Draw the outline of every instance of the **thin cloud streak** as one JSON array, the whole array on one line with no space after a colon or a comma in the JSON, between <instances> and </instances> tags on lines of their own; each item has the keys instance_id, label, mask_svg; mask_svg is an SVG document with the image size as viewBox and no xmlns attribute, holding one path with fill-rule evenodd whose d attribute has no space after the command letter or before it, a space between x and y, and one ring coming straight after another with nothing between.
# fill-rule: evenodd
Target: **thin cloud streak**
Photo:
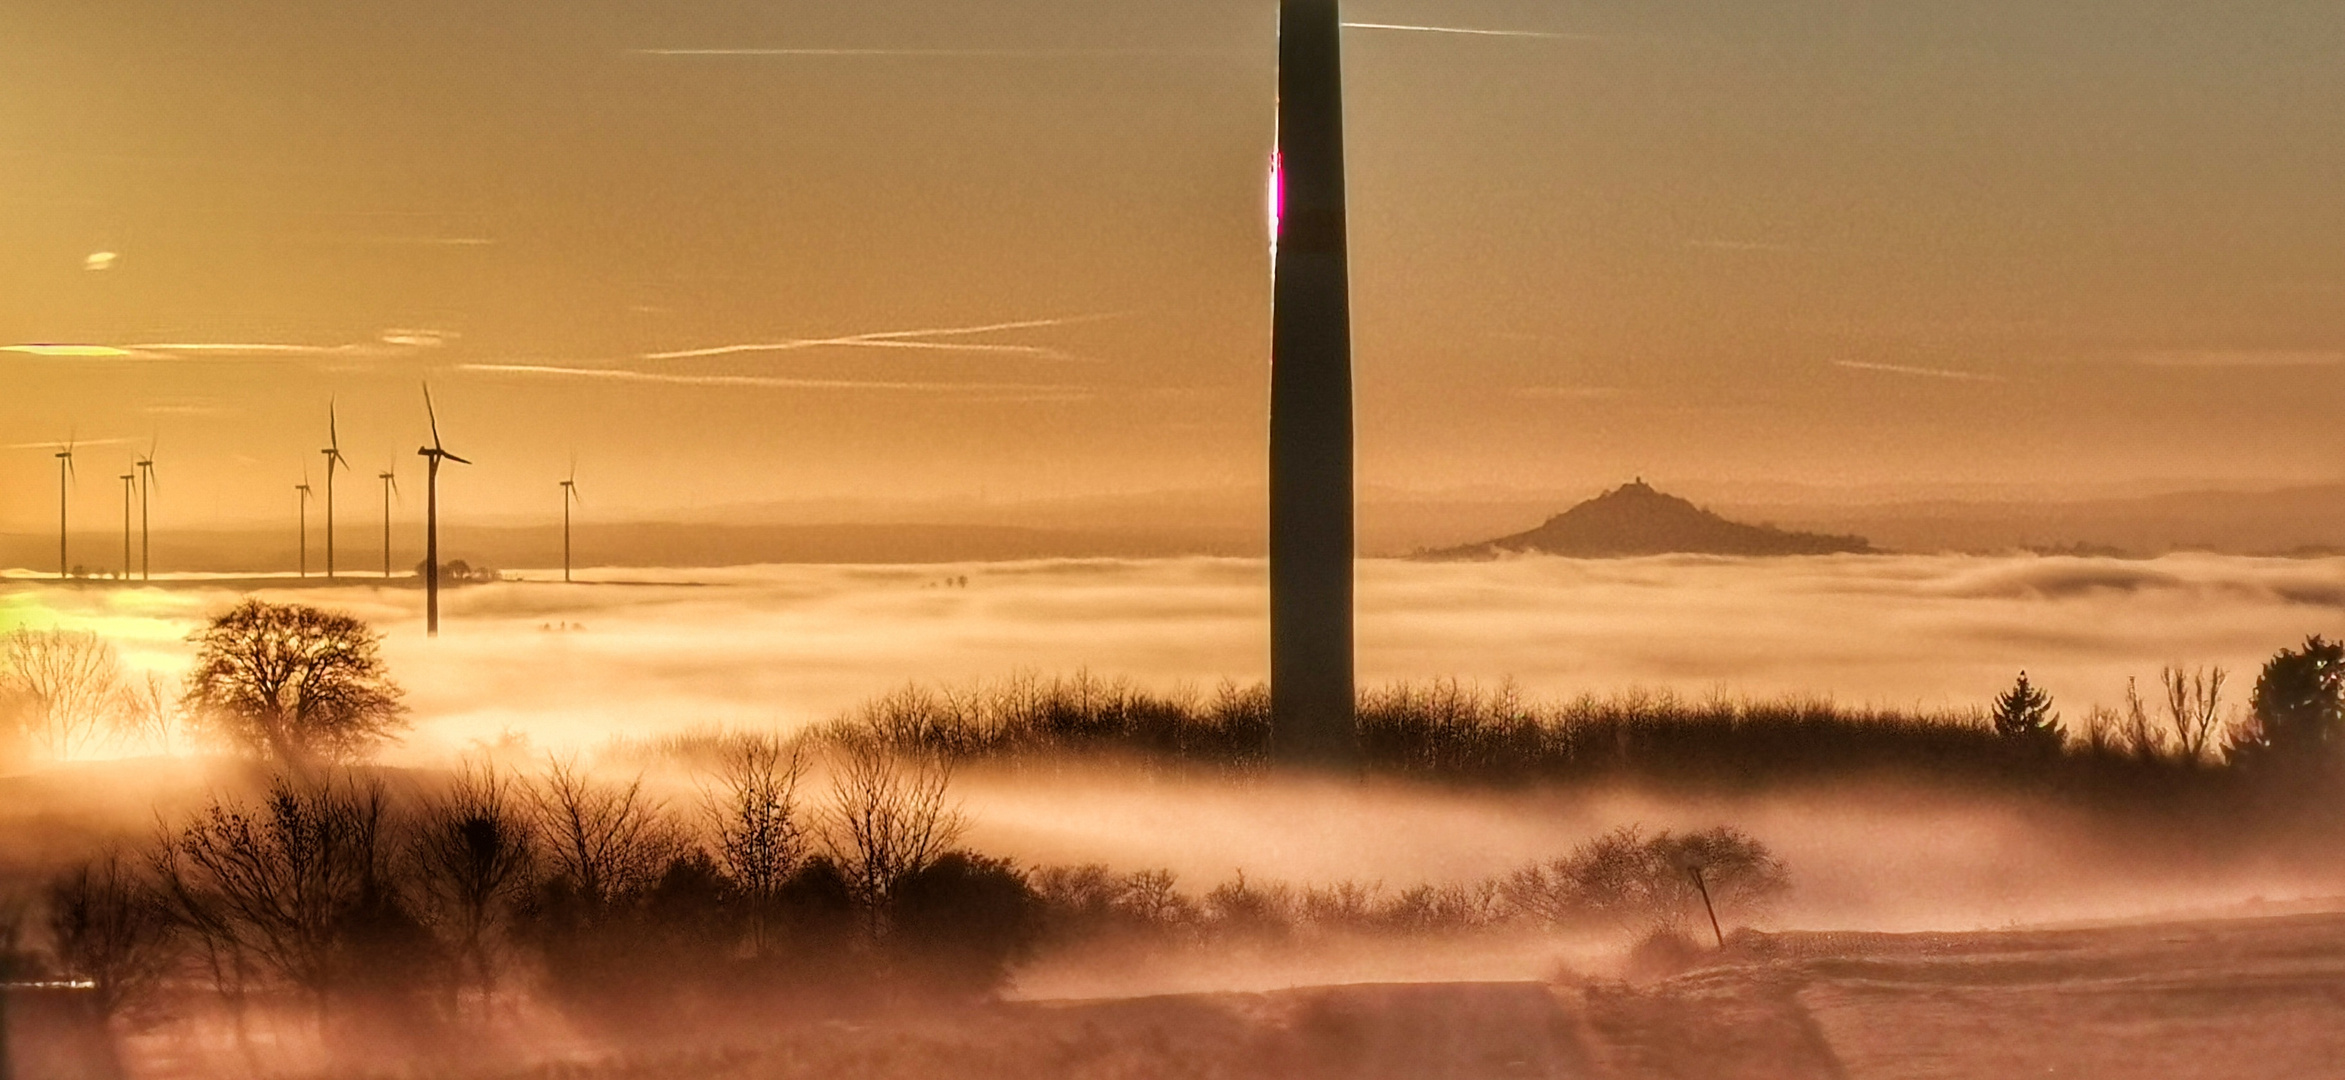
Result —
<instances>
[{"instance_id":1,"label":"thin cloud streak","mask_svg":"<svg viewBox=\"0 0 2345 1080\"><path fill-rule=\"evenodd\" d=\"M2145 366L2175 368L2295 368L2345 365L2345 351L2232 349L2227 350L2172 351L2147 353L2136 357L2137 362Z\"/></svg>"},{"instance_id":2,"label":"thin cloud streak","mask_svg":"<svg viewBox=\"0 0 2345 1080\"><path fill-rule=\"evenodd\" d=\"M1591 41L1602 40L1598 35L1509 30L1498 30L1428 25L1348 22L1342 24L1345 28L1354 29L1475 36Z\"/></svg>"},{"instance_id":3,"label":"thin cloud streak","mask_svg":"<svg viewBox=\"0 0 2345 1080\"><path fill-rule=\"evenodd\" d=\"M140 441L131 437L111 437L98 439L78 439L70 440L70 445L76 452L89 447L124 445ZM40 442L9 444L0 449L13 450L42 450L61 451L68 448L69 442L65 440L51 440Z\"/></svg>"},{"instance_id":4,"label":"thin cloud streak","mask_svg":"<svg viewBox=\"0 0 2345 1080\"><path fill-rule=\"evenodd\" d=\"M1842 360L1833 362L1833 366L1850 370L1930 378L1953 381L1990 382L2007 382L2003 377L1985 373L1881 363Z\"/></svg>"},{"instance_id":5,"label":"thin cloud streak","mask_svg":"<svg viewBox=\"0 0 2345 1080\"><path fill-rule=\"evenodd\" d=\"M378 340L328 346L256 342L174 342L140 343L120 346L79 343L31 343L0 346L0 352L53 359L133 360L154 361L195 359L212 355L245 359L380 359L407 356L445 344L447 336L434 331L388 330Z\"/></svg>"},{"instance_id":6,"label":"thin cloud streak","mask_svg":"<svg viewBox=\"0 0 2345 1080\"><path fill-rule=\"evenodd\" d=\"M1022 355L1072 361L1097 363L1053 348L1037 346L926 341L922 339L964 337L1017 330L1059 327L1116 318L1117 314L1099 314L1083 316L1016 321L970 326L889 331L821 338L787 339L775 342L745 343L642 354L642 359L658 361L692 359L744 354L796 351L819 348L890 348Z\"/></svg>"},{"instance_id":7,"label":"thin cloud streak","mask_svg":"<svg viewBox=\"0 0 2345 1080\"><path fill-rule=\"evenodd\" d=\"M49 359L152 359L157 357L121 347L83 344L30 343L0 346L0 352Z\"/></svg>"},{"instance_id":8,"label":"thin cloud streak","mask_svg":"<svg viewBox=\"0 0 2345 1080\"><path fill-rule=\"evenodd\" d=\"M1142 55L1188 55L1205 53L1210 50L1093 48L1085 49L966 49L873 48L802 47L796 48L642 48L628 50L629 54L673 58L753 58L760 57L805 58L923 57L940 58L1040 58Z\"/></svg>"},{"instance_id":9,"label":"thin cloud streak","mask_svg":"<svg viewBox=\"0 0 2345 1080\"><path fill-rule=\"evenodd\" d=\"M1518 398L1536 400L1597 401L1617 399L1626 395L1626 391L1618 387L1596 386L1560 386L1553 385L1523 387L1512 391L1510 395Z\"/></svg>"},{"instance_id":10,"label":"thin cloud streak","mask_svg":"<svg viewBox=\"0 0 2345 1080\"><path fill-rule=\"evenodd\" d=\"M790 389L822 389L938 393L974 392L991 393L1080 393L1081 388L1067 385L1008 383L969 383L798 378L748 375L697 375L639 371L621 368L598 368L527 364L459 364L457 370L497 374L510 374L698 386L721 386Z\"/></svg>"}]
</instances>

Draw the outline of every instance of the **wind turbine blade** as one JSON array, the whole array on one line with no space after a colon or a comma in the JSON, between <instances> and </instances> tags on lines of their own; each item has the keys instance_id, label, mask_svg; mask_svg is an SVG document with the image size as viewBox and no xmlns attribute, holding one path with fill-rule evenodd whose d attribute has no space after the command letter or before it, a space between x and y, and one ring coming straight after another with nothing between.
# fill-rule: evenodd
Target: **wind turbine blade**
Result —
<instances>
[{"instance_id":1,"label":"wind turbine blade","mask_svg":"<svg viewBox=\"0 0 2345 1080\"><path fill-rule=\"evenodd\" d=\"M427 382L423 386L423 392L426 402L429 421L435 450L439 449L442 444L436 421L436 409L433 403Z\"/></svg>"},{"instance_id":2,"label":"wind turbine blade","mask_svg":"<svg viewBox=\"0 0 2345 1080\"><path fill-rule=\"evenodd\" d=\"M445 460L468 465L474 464L469 460L441 450L440 454Z\"/></svg>"}]
</instances>

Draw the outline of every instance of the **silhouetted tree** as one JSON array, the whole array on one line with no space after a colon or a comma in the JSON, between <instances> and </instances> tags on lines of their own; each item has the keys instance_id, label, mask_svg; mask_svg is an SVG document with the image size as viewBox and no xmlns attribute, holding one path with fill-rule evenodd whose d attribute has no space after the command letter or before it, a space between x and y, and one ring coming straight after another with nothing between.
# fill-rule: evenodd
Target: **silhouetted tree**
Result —
<instances>
[{"instance_id":1,"label":"silhouetted tree","mask_svg":"<svg viewBox=\"0 0 2345 1080\"><path fill-rule=\"evenodd\" d=\"M50 758L64 758L108 732L120 710L123 679L115 649L95 633L50 629L19 628L0 635L0 706L15 714L7 718L24 739Z\"/></svg>"},{"instance_id":2,"label":"silhouetted tree","mask_svg":"<svg viewBox=\"0 0 2345 1080\"><path fill-rule=\"evenodd\" d=\"M511 781L487 762L466 766L437 794L426 799L409 845L421 910L440 930L452 948L460 982L477 988L485 1010L494 995L500 958L512 932L517 911L528 899L537 860L537 839L533 820Z\"/></svg>"},{"instance_id":3,"label":"silhouetted tree","mask_svg":"<svg viewBox=\"0 0 2345 1080\"><path fill-rule=\"evenodd\" d=\"M2180 667L2167 667L2161 672L2168 721L2175 734L2178 757L2187 765L2203 761L2221 719L2221 696L2228 673L2222 668L2199 669L2186 674Z\"/></svg>"},{"instance_id":4,"label":"silhouetted tree","mask_svg":"<svg viewBox=\"0 0 2345 1080\"><path fill-rule=\"evenodd\" d=\"M173 836L159 866L177 923L192 933L216 939L205 943L216 977L234 981L222 991L239 994L251 972L266 973L305 993L322 1010L337 992L401 989L423 976L431 952L386 875L390 825L387 795L379 784L297 780L275 777L257 807L215 800Z\"/></svg>"},{"instance_id":5,"label":"silhouetted tree","mask_svg":"<svg viewBox=\"0 0 2345 1080\"><path fill-rule=\"evenodd\" d=\"M2251 697L2249 720L2234 737L2229 748L2232 759L2244 763L2274 762L2301 765L2332 758L2345 743L2345 642L2332 642L2316 635L2307 639L2301 649L2281 651L2265 664Z\"/></svg>"},{"instance_id":6,"label":"silhouetted tree","mask_svg":"<svg viewBox=\"0 0 2345 1080\"><path fill-rule=\"evenodd\" d=\"M883 935L895 890L903 880L921 871L949 850L965 827L965 817L948 801L949 768L934 759L904 760L873 744L845 746L837 769L823 842L870 917L873 936Z\"/></svg>"},{"instance_id":7,"label":"silhouetted tree","mask_svg":"<svg viewBox=\"0 0 2345 1080\"><path fill-rule=\"evenodd\" d=\"M164 899L140 866L117 849L109 849L52 880L45 893L50 941L62 974L89 982L92 1006L102 1018L112 1018L129 1009L159 984L173 960L173 925L164 907Z\"/></svg>"},{"instance_id":8,"label":"silhouetted tree","mask_svg":"<svg viewBox=\"0 0 2345 1080\"><path fill-rule=\"evenodd\" d=\"M1995 700L1991 713L1994 730L2006 739L2043 746L2056 746L2062 736L2057 714L2052 711L2052 697L2033 685L2024 671L2019 674L2013 687Z\"/></svg>"},{"instance_id":9,"label":"silhouetted tree","mask_svg":"<svg viewBox=\"0 0 2345 1080\"><path fill-rule=\"evenodd\" d=\"M806 768L800 751L770 734L736 736L724 747L706 809L715 833L717 864L738 895L748 926L748 947L753 955L765 952L770 945L771 926L780 892L806 856L807 836L797 811L797 790Z\"/></svg>"},{"instance_id":10,"label":"silhouetted tree","mask_svg":"<svg viewBox=\"0 0 2345 1080\"><path fill-rule=\"evenodd\" d=\"M324 761L347 761L365 756L405 727L400 689L392 682L380 657L380 636L357 618L311 607L247 600L190 636L198 651L184 700L189 713L233 743L284 764L306 768Z\"/></svg>"},{"instance_id":11,"label":"silhouetted tree","mask_svg":"<svg viewBox=\"0 0 2345 1080\"><path fill-rule=\"evenodd\" d=\"M550 883L566 896L577 916L590 924L648 893L686 846L683 835L657 801L644 793L640 778L622 785L595 782L572 763L553 762L533 795Z\"/></svg>"}]
</instances>

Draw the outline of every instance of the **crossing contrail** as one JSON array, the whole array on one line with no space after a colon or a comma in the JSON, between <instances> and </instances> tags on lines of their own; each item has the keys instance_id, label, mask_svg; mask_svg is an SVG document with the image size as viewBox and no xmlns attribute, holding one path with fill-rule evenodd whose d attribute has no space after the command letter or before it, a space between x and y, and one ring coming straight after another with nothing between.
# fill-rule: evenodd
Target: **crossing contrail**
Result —
<instances>
[{"instance_id":1,"label":"crossing contrail","mask_svg":"<svg viewBox=\"0 0 2345 1080\"><path fill-rule=\"evenodd\" d=\"M658 361L703 358L731 355L795 351L818 348L887 348L1010 354L1065 360L1084 360L1056 349L1038 346L975 342L934 341L925 339L966 337L1007 331L1057 327L1116 318L1115 313L1016 321L970 326L888 331L820 338L799 338L768 342L744 343L643 354L643 359Z\"/></svg>"},{"instance_id":2,"label":"crossing contrail","mask_svg":"<svg viewBox=\"0 0 2345 1080\"><path fill-rule=\"evenodd\" d=\"M1479 36L1571 40L1601 40L1597 35L1510 30L1483 29L1427 25L1348 22L1342 24L1345 28L1390 31Z\"/></svg>"},{"instance_id":3,"label":"crossing contrail","mask_svg":"<svg viewBox=\"0 0 2345 1080\"><path fill-rule=\"evenodd\" d=\"M1833 366L1848 370L1932 378L1957 381L1994 382L2006 381L2002 376L1986 373L1885 363L1846 360L1832 361Z\"/></svg>"},{"instance_id":4,"label":"crossing contrail","mask_svg":"<svg viewBox=\"0 0 2345 1080\"><path fill-rule=\"evenodd\" d=\"M529 364L460 364L456 370L497 374L512 374L681 385L797 389L823 389L939 393L968 392L1068 392L1083 388L1058 384L856 380L720 374L684 374L640 371L631 369Z\"/></svg>"}]
</instances>

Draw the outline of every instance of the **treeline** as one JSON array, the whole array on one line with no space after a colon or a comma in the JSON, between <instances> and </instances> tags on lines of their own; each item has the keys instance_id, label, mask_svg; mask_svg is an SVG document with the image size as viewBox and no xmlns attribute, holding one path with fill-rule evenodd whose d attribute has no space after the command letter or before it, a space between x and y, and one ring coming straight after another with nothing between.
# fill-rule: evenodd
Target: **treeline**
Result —
<instances>
[{"instance_id":1,"label":"treeline","mask_svg":"<svg viewBox=\"0 0 2345 1080\"><path fill-rule=\"evenodd\" d=\"M735 734L704 777L698 801L678 807L650 795L641 780L605 781L563 762L526 777L482 764L417 784L359 771L275 775L250 797L219 797L143 845L111 849L57 876L42 890L40 954L19 956L18 970L86 983L94 1011L130 1026L167 1021L208 1004L224 1011L240 1039L258 1017L362 1018L371 1027L423 1033L496 1020L517 1001L548 1003L580 1022L643 1031L716 1017L841 1012L985 998L1037 951L1102 943L1204 947L1343 934L1430 935L1508 928L1631 931L1693 926L1713 907L1731 923L1750 923L1790 888L1787 871L1762 843L1728 828L1681 834L1618 830L1561 857L1482 882L1398 888L1352 882L1299 887L1238 877L1201 893L1183 892L1168 871L1119 873L1102 866L1028 868L966 849L944 766L877 750Z\"/></svg>"},{"instance_id":2,"label":"treeline","mask_svg":"<svg viewBox=\"0 0 2345 1080\"><path fill-rule=\"evenodd\" d=\"M2224 699L2226 672L2167 668L2151 698L2129 682L2122 708L2095 707L2069 725L2024 673L2010 693L1976 708L1926 712L1845 706L1822 698L1758 701L1646 693L1537 702L1509 686L1488 688L1452 681L1387 686L1362 693L1358 710L1361 768L1370 773L1450 782L1628 784L1726 792L1875 775L2096 796L2316 788L2333 782L2345 765L2345 647L2316 637L2271 659L2242 710ZM868 703L824 728L826 738L966 761L1042 768L1085 757L1115 756L1205 770L1254 770L1270 762L1268 689L1227 683L1209 693L1161 693L1085 675L1048 678L1024 676L972 688L905 687ZM689 755L688 738L666 749Z\"/></svg>"}]
</instances>

